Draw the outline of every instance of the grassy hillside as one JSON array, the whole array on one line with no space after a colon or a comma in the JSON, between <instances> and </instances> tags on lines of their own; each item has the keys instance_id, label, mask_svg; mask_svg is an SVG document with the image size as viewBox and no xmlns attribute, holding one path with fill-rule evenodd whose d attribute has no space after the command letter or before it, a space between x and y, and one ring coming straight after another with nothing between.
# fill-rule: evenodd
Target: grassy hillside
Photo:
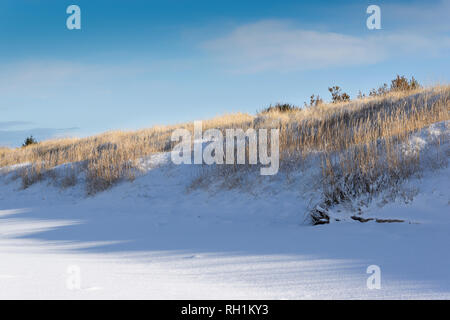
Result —
<instances>
[{"instance_id":1,"label":"grassy hillside","mask_svg":"<svg viewBox=\"0 0 450 320\"><path fill-rule=\"evenodd\" d=\"M435 122L449 120L450 94L450 86L436 86L429 88L414 88L414 90L397 90L369 97L362 97L356 100L333 103L320 103L310 107L281 110L274 108L256 115L242 114L231 114L203 121L203 130L210 128L224 129L229 128L280 128L280 168L300 163L312 155L319 158L323 175L326 196L329 202L334 202L346 197L346 191L339 188L369 191L373 182L382 177L393 179L400 179L409 175L414 169L420 159L420 153L408 153L398 151L412 133ZM137 160L158 152L170 151L174 144L170 139L172 131L177 128L185 128L193 132L193 122L129 132L115 131L87 138L50 140L25 147L13 149L0 148L0 167L24 164L18 171L18 178L22 179L23 189L46 177L59 178L52 175L52 168L65 164L74 164L67 167L67 173L60 185L67 186L76 183L76 178L79 172L86 173L87 193L92 194L106 189L121 179L133 179L136 173ZM223 165L219 170L230 172L250 169L246 165ZM343 179L348 186L339 187Z\"/></svg>"}]
</instances>

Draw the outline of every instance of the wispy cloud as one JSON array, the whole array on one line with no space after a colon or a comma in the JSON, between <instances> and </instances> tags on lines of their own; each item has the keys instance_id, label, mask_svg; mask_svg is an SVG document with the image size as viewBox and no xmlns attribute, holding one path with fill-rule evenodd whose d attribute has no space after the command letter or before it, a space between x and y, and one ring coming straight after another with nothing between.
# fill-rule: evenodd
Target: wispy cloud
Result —
<instances>
[{"instance_id":1,"label":"wispy cloud","mask_svg":"<svg viewBox=\"0 0 450 320\"><path fill-rule=\"evenodd\" d=\"M24 94L39 98L45 98L52 95L59 90L66 90L71 88L82 89L90 88L96 89L99 94L103 94L107 83L112 79L119 79L125 77L132 77L144 72L142 66L130 64L122 65L83 63L74 61L54 60L30 60L28 61L22 61L1 66L0 81L0 93L7 95L13 95Z\"/></svg>"},{"instance_id":2,"label":"wispy cloud","mask_svg":"<svg viewBox=\"0 0 450 320\"><path fill-rule=\"evenodd\" d=\"M226 36L206 42L203 46L213 57L215 61L226 68L236 72L250 73L264 71L292 71L372 64L392 58L399 57L405 54L411 55L420 53L422 57L441 54L450 48L450 37L446 35L436 35L402 32L385 32L359 36L348 35L340 33L306 30L298 27L290 21L276 20L266 20L237 27Z\"/></svg>"},{"instance_id":3,"label":"wispy cloud","mask_svg":"<svg viewBox=\"0 0 450 320\"><path fill-rule=\"evenodd\" d=\"M218 61L232 66L235 71L254 72L269 70L297 70L321 68L339 65L348 65L374 63L384 58L386 54L383 50L360 38L336 33L311 31L297 28L289 22L277 20L269 20L240 26L224 37L207 42L203 46L212 53Z\"/></svg>"}]
</instances>

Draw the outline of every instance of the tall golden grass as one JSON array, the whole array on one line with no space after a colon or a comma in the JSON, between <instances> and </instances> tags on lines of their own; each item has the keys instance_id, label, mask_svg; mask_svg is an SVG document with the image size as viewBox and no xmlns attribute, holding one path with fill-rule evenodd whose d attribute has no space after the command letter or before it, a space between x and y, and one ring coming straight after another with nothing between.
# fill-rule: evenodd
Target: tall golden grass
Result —
<instances>
[{"instance_id":1,"label":"tall golden grass","mask_svg":"<svg viewBox=\"0 0 450 320\"><path fill-rule=\"evenodd\" d=\"M397 91L381 96L362 99L351 102L338 104L326 104L306 110L296 110L285 113L278 112L260 115L263 119L259 122L262 127L275 123L280 129L280 152L282 159L305 159L313 152L319 155L322 170L323 194L324 202L322 208L348 200L363 194L373 194L394 186L420 169L421 152L405 153L403 149L414 132L433 123L450 120L450 86L435 86L435 87L402 92ZM441 163L446 163L448 159L444 154Z\"/></svg>"},{"instance_id":2,"label":"tall golden grass","mask_svg":"<svg viewBox=\"0 0 450 320\"><path fill-rule=\"evenodd\" d=\"M406 154L402 148L408 144L411 134L433 123L450 120L450 86L433 86L435 87L403 91L394 91L380 96L363 98L350 102L334 104L323 104L305 109L294 109L282 112L274 110L267 112L262 112L255 117L252 124L252 128L278 128L280 132L280 168L296 169L305 161L316 159L322 170L321 182L324 201L322 207L341 202L364 193L374 194L396 185L414 173L418 173L421 156L420 152L411 152ZM240 176L244 173L252 172L250 165L217 166L217 171L206 170L193 182L193 186L203 186L211 180L211 173L217 173L223 180L223 185L228 188L238 187L242 180ZM447 159L445 154L440 160L442 165Z\"/></svg>"},{"instance_id":3,"label":"tall golden grass","mask_svg":"<svg viewBox=\"0 0 450 320\"><path fill-rule=\"evenodd\" d=\"M395 138L402 140L412 132L427 126L432 123L449 119L450 95L450 86L437 86L432 88L416 90L411 92L395 92L379 97L374 97L357 100L352 102L337 104L323 104L317 107L282 113L276 112L261 115L257 125L264 127L276 125L281 129L280 136L280 149L282 153L287 154L291 152L325 151L330 152L347 150L353 146L368 145L380 139Z\"/></svg>"},{"instance_id":4,"label":"tall golden grass","mask_svg":"<svg viewBox=\"0 0 450 320\"><path fill-rule=\"evenodd\" d=\"M132 179L135 171L135 160L157 152L168 151L172 149L171 134L176 128L185 128L193 132L193 123L184 123L179 125L167 126L158 126L148 129L128 132L120 131L114 131L91 137L83 138L58 139L45 141L25 147L12 149L4 148L0 149L0 168L20 164L29 164L19 170L24 189L45 177L49 170L61 165L69 163L78 163L72 168L86 172L87 184L87 190L89 194L104 190L120 179ZM215 128L249 126L252 122L253 117L246 114L237 113L214 118L203 122L204 129Z\"/></svg>"},{"instance_id":5,"label":"tall golden grass","mask_svg":"<svg viewBox=\"0 0 450 320\"><path fill-rule=\"evenodd\" d=\"M395 150L401 141L406 141L411 133L432 123L449 119L450 93L450 86L435 86L404 92L392 92L382 96L366 98L338 104L323 104L310 108L285 112L275 112L261 113L255 116L240 113L217 117L203 122L203 129L216 128L220 129L233 128L280 128L280 152L281 160L304 159L311 153L321 153L323 174L329 183L338 176L357 172L371 175L375 168L396 172L413 159L405 159ZM174 129L183 128L193 131L193 123L184 123L179 125L161 126L131 132L115 131L87 138L48 140L27 147L11 149L4 148L0 149L0 167L27 163L20 172L24 188L43 178L52 168L69 163L79 163L78 169L86 172L87 182L87 191L91 194L106 189L120 179L133 179L136 166L136 160L154 153L171 150L174 144L169 140Z\"/></svg>"}]
</instances>

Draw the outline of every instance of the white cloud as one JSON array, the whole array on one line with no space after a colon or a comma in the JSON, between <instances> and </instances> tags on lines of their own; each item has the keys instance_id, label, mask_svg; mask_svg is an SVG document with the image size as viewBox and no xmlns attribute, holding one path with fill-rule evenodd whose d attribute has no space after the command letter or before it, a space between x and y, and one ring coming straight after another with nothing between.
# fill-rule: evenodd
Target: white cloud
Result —
<instances>
[{"instance_id":1,"label":"white cloud","mask_svg":"<svg viewBox=\"0 0 450 320\"><path fill-rule=\"evenodd\" d=\"M22 61L6 65L0 65L2 71L0 74L0 93L6 95L17 96L21 94L25 94L29 97L44 98L62 90L67 90L74 87L78 90L83 89L95 89L99 94L104 93L111 79L120 79L123 77L132 77L142 72L143 68L136 65L116 65L90 64L71 61L45 60L32 60L28 61Z\"/></svg>"},{"instance_id":2,"label":"white cloud","mask_svg":"<svg viewBox=\"0 0 450 320\"><path fill-rule=\"evenodd\" d=\"M450 38L446 36L436 36L412 34L406 32L394 33L380 32L365 36L355 36L337 33L304 30L287 21L277 20L266 20L237 27L226 36L206 42L203 47L212 54L216 62L222 64L228 69L238 72L281 71L293 71L334 67L372 64L392 57L420 52L424 54L438 54L444 49L450 48Z\"/></svg>"}]
</instances>

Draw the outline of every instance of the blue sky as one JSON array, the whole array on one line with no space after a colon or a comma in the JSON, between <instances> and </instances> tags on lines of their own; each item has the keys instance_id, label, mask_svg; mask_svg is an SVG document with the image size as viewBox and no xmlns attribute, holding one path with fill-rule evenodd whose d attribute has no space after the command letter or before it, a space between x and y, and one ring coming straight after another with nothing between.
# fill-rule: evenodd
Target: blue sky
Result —
<instances>
[{"instance_id":1,"label":"blue sky","mask_svg":"<svg viewBox=\"0 0 450 320\"><path fill-rule=\"evenodd\" d=\"M450 79L450 0L434 1L198 1L191 0L139 1L81 1L1 0L0 5L0 145L17 146L30 133L40 140L58 136L83 136L116 129L134 129L206 118L225 113L238 111L252 113L272 103L287 102L302 105L314 92L329 100L328 86L339 85L353 97L361 90L366 91L393 78L397 73L416 77L422 84L448 83ZM81 9L81 30L67 30L66 25L66 7L76 3ZM368 30L366 26L366 9L371 3L381 7L381 30Z\"/></svg>"}]
</instances>

